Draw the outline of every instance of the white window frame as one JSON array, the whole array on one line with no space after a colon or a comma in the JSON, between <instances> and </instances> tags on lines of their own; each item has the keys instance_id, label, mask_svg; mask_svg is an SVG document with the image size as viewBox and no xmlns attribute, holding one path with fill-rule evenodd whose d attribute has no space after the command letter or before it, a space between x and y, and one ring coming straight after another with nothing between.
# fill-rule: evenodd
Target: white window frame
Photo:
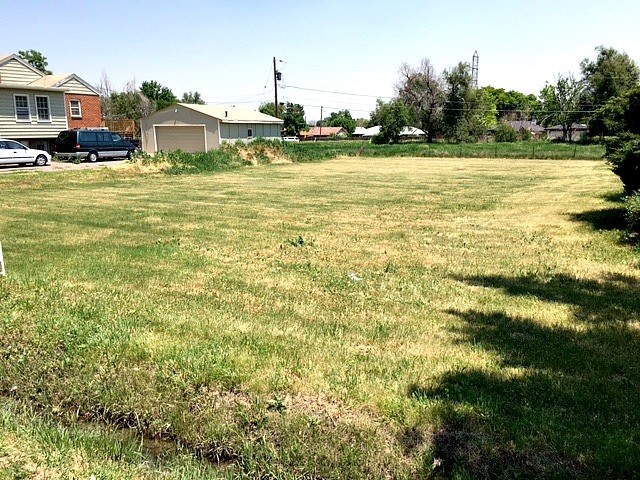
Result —
<instances>
[{"instance_id":1,"label":"white window frame","mask_svg":"<svg viewBox=\"0 0 640 480\"><path fill-rule=\"evenodd\" d=\"M48 95L35 95L36 109L36 114L37 120L38 122L49 123L52 121L51 114L51 110L50 99ZM45 98L47 102L47 106L48 118L42 119L41 120L40 115L38 107L38 99L40 98Z\"/></svg>"},{"instance_id":2,"label":"white window frame","mask_svg":"<svg viewBox=\"0 0 640 480\"><path fill-rule=\"evenodd\" d=\"M31 117L30 102L29 95L25 94L13 94L14 104L14 110L16 122L26 123L30 123L31 121ZM29 119L24 119L18 118L18 108L16 104L16 101L17 97L23 97L27 99L27 107Z\"/></svg>"},{"instance_id":3,"label":"white window frame","mask_svg":"<svg viewBox=\"0 0 640 480\"><path fill-rule=\"evenodd\" d=\"M78 99L70 99L69 102L69 108L70 114L72 118L82 118L81 101ZM74 108L72 104L72 102L77 102L77 114L74 114Z\"/></svg>"}]
</instances>

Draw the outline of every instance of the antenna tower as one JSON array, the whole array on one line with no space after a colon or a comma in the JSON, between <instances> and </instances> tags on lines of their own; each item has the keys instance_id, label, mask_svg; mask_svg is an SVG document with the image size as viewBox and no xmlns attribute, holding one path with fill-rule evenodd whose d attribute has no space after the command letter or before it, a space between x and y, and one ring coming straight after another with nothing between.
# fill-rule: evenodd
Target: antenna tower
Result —
<instances>
[{"instance_id":1,"label":"antenna tower","mask_svg":"<svg viewBox=\"0 0 640 480\"><path fill-rule=\"evenodd\" d=\"M479 56L477 51L474 51L472 62L472 84L474 88L478 88L478 66Z\"/></svg>"}]
</instances>

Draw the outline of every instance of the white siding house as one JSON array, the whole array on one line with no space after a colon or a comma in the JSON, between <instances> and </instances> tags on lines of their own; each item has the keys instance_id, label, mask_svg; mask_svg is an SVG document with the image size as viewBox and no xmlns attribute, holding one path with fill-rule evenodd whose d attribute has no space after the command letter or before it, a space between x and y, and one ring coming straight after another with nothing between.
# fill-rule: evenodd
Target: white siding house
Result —
<instances>
[{"instance_id":1,"label":"white siding house","mask_svg":"<svg viewBox=\"0 0 640 480\"><path fill-rule=\"evenodd\" d=\"M37 85L31 85L46 76L16 55L0 55L0 137L14 139L26 144L31 147L46 150L51 150L52 144L59 132L67 128L67 121L65 103L65 89L53 86Z\"/></svg>"}]
</instances>

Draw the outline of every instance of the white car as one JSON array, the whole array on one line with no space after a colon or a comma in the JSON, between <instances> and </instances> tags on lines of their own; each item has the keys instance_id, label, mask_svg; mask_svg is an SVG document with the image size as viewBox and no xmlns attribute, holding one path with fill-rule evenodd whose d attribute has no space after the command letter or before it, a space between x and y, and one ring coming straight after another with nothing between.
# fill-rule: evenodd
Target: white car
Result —
<instances>
[{"instance_id":1,"label":"white car","mask_svg":"<svg viewBox=\"0 0 640 480\"><path fill-rule=\"evenodd\" d=\"M41 150L31 149L20 143L13 140L5 139L0 138L0 164L32 164L36 166L43 166L51 161L51 156L48 152Z\"/></svg>"},{"instance_id":2,"label":"white car","mask_svg":"<svg viewBox=\"0 0 640 480\"><path fill-rule=\"evenodd\" d=\"M282 137L282 141L285 142L298 142L300 141L298 137L293 136L291 137Z\"/></svg>"}]
</instances>

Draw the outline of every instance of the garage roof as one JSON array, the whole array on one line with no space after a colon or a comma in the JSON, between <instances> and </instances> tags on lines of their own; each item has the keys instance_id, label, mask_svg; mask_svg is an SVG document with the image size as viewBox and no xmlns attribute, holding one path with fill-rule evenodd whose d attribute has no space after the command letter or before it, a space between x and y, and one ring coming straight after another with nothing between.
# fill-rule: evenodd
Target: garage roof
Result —
<instances>
[{"instance_id":1,"label":"garage roof","mask_svg":"<svg viewBox=\"0 0 640 480\"><path fill-rule=\"evenodd\" d=\"M193 104L179 103L179 105L218 119L223 123L257 123L272 124L276 123L280 124L285 123L281 119L252 110L233 107L225 107Z\"/></svg>"}]
</instances>

